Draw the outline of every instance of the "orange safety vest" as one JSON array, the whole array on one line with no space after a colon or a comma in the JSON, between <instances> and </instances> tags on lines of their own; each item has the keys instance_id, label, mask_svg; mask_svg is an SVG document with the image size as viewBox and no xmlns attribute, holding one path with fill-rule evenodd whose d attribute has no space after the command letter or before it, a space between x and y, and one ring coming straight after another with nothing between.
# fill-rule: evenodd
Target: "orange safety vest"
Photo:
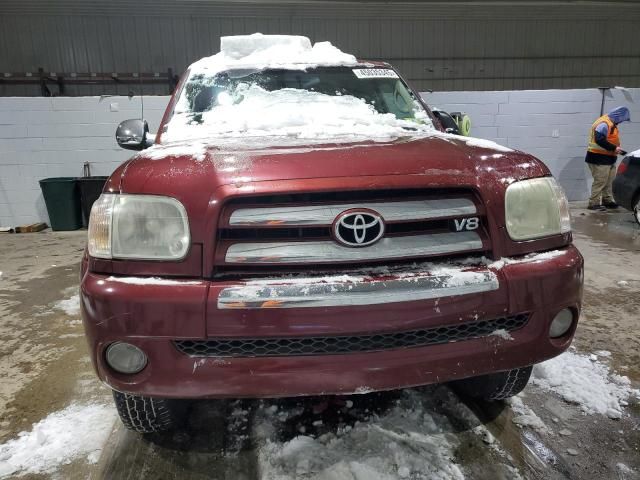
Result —
<instances>
[{"instance_id":1,"label":"orange safety vest","mask_svg":"<svg viewBox=\"0 0 640 480\"><path fill-rule=\"evenodd\" d=\"M611 120L608 115L603 115L596 120L591 127L590 136L588 147L588 151L594 153L612 156L617 156L616 152L603 149L601 146L596 143L595 139L596 127L603 122L608 125L607 141L612 144L618 146L620 145L619 131L616 125Z\"/></svg>"}]
</instances>

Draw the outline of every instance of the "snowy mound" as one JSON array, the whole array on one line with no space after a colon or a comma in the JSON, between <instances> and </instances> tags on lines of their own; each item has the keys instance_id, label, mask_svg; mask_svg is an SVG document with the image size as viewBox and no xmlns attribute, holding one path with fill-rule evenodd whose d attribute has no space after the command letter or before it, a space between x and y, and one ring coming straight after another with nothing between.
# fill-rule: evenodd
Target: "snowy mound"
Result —
<instances>
[{"instance_id":1,"label":"snowy mound","mask_svg":"<svg viewBox=\"0 0 640 480\"><path fill-rule=\"evenodd\" d=\"M612 373L607 365L599 362L595 356L590 357L570 352L566 353L535 366L533 372L532 382L544 389L554 391L563 397L566 401L580 405L583 411L588 414L598 413L606 415L612 418L619 418L630 397L640 398L640 391L633 388L629 378Z\"/></svg>"},{"instance_id":2,"label":"snowy mound","mask_svg":"<svg viewBox=\"0 0 640 480\"><path fill-rule=\"evenodd\" d=\"M221 37L221 51L213 56L206 57L196 62L189 67L190 73L215 73L234 68L240 68L265 69L269 68L302 69L313 68L319 66L350 66L359 64L354 56L343 52L328 42L317 42L312 46L309 38L302 36L266 35L256 33L252 35Z\"/></svg>"}]
</instances>

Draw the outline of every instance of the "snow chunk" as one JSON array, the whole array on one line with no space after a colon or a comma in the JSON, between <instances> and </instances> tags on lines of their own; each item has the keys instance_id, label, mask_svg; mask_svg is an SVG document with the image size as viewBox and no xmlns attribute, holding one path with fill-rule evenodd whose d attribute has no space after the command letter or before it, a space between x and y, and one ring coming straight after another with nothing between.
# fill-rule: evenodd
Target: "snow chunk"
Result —
<instances>
[{"instance_id":1,"label":"snow chunk","mask_svg":"<svg viewBox=\"0 0 640 480\"><path fill-rule=\"evenodd\" d=\"M498 329L489 334L489 336L496 336L508 341L512 341L513 339L509 332L508 332L504 329Z\"/></svg>"},{"instance_id":2,"label":"snow chunk","mask_svg":"<svg viewBox=\"0 0 640 480\"><path fill-rule=\"evenodd\" d=\"M534 253L528 254L522 257L515 258L511 257L504 257L497 261L491 262L485 259L484 263L491 269L498 270L502 269L506 265L529 263L533 263L548 260L562 256L569 252L565 249L559 249L540 253Z\"/></svg>"},{"instance_id":3,"label":"snow chunk","mask_svg":"<svg viewBox=\"0 0 640 480\"><path fill-rule=\"evenodd\" d=\"M21 432L17 438L0 445L0 478L16 474L44 474L53 472L59 466L83 457L90 463L96 463L103 445L110 434L115 420L115 411L111 406L101 405L77 405L73 404L60 411L53 413L34 425L30 432Z\"/></svg>"},{"instance_id":4,"label":"snow chunk","mask_svg":"<svg viewBox=\"0 0 640 480\"><path fill-rule=\"evenodd\" d=\"M57 302L54 306L54 308L64 311L67 315L72 316L77 316L80 311L80 299L78 294L76 294L71 297ZM74 292L78 289L76 287L72 287Z\"/></svg>"},{"instance_id":5,"label":"snow chunk","mask_svg":"<svg viewBox=\"0 0 640 480\"><path fill-rule=\"evenodd\" d=\"M569 402L578 404L585 413L590 414L598 413L614 418L620 418L623 408L631 396L640 398L640 390L633 389L628 378L611 372L608 366L598 361L591 360L589 356L568 352L535 366L533 370L532 382L544 389L553 391Z\"/></svg>"},{"instance_id":6,"label":"snow chunk","mask_svg":"<svg viewBox=\"0 0 640 480\"><path fill-rule=\"evenodd\" d=\"M221 51L213 56L203 58L189 66L190 73L203 73L214 74L224 70L235 68L249 68L257 70L271 68L296 69L304 69L322 66L358 65L358 61L353 55L345 53L328 42L317 42L312 46L309 38L302 36L272 35L264 35L260 33L248 35L221 37Z\"/></svg>"},{"instance_id":7,"label":"snow chunk","mask_svg":"<svg viewBox=\"0 0 640 480\"><path fill-rule=\"evenodd\" d=\"M206 144L198 142L175 142L168 144L157 144L145 150L139 155L152 160L163 159L172 156L190 156L199 161L205 160L206 156Z\"/></svg>"},{"instance_id":8,"label":"snow chunk","mask_svg":"<svg viewBox=\"0 0 640 480\"><path fill-rule=\"evenodd\" d=\"M503 152L513 152L513 150L497 143L489 140L472 137L462 137L466 139L465 142L468 146L477 147L495 150Z\"/></svg>"},{"instance_id":9,"label":"snow chunk","mask_svg":"<svg viewBox=\"0 0 640 480\"><path fill-rule=\"evenodd\" d=\"M444 138L450 138L458 140L465 142L468 146L494 150L502 152L513 152L514 150L507 147L499 144L490 140L483 139L474 137L470 137L452 134L444 134Z\"/></svg>"},{"instance_id":10,"label":"snow chunk","mask_svg":"<svg viewBox=\"0 0 640 480\"><path fill-rule=\"evenodd\" d=\"M327 433L317 438L302 435L285 442L278 441L275 432L264 439L258 453L260 477L266 480L320 479L333 480L394 480L398 478L426 478L442 480L462 480L464 476L460 468L454 461L457 442L454 434L442 433L454 431L447 419L431 412L424 406L421 392L406 391L396 406L380 417L373 417L370 421L356 424L350 429L345 429L341 434ZM271 424L270 418L263 418L262 423Z\"/></svg>"},{"instance_id":11,"label":"snow chunk","mask_svg":"<svg viewBox=\"0 0 640 480\"><path fill-rule=\"evenodd\" d=\"M511 407L514 413L514 417L512 419L513 423L522 427L530 427L543 432L547 432L548 429L545 423L537 416L533 410L524 404L520 396L515 396L506 400Z\"/></svg>"},{"instance_id":12,"label":"snow chunk","mask_svg":"<svg viewBox=\"0 0 640 480\"><path fill-rule=\"evenodd\" d=\"M174 285L178 286L183 285L194 285L202 283L198 281L174 280L170 279L155 277L115 277L111 276L106 279L106 281L111 281L129 284L140 285Z\"/></svg>"}]
</instances>

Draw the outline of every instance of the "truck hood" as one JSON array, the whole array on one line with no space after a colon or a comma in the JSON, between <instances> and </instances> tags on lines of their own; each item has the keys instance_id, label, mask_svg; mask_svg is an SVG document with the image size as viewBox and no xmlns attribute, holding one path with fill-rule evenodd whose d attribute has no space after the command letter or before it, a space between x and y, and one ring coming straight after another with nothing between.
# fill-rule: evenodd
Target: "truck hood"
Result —
<instances>
[{"instance_id":1,"label":"truck hood","mask_svg":"<svg viewBox=\"0 0 640 480\"><path fill-rule=\"evenodd\" d=\"M373 142L322 144L312 145L293 142L271 146L259 141L221 146L203 142L175 143L155 146L137 155L113 175L108 186L111 191L168 195L181 199L198 191L203 201L209 198L217 188L227 184L245 188L258 182L305 179L404 176L421 176L424 180L424 187L459 187L492 188L525 178L549 175L548 170L541 162L524 153L510 150L488 141L443 134L436 134L424 137L407 137L385 142Z\"/></svg>"}]
</instances>

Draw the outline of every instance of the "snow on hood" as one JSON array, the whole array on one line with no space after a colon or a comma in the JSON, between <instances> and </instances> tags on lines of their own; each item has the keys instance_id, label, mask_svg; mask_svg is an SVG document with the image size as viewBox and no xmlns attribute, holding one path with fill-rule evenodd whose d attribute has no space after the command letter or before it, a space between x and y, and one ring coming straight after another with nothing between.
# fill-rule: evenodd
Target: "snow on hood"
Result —
<instances>
[{"instance_id":1,"label":"snow on hood","mask_svg":"<svg viewBox=\"0 0 640 480\"><path fill-rule=\"evenodd\" d=\"M200 73L213 74L235 68L265 69L270 68L297 69L304 69L324 66L357 65L358 61L354 56L343 52L329 42L317 42L312 46L309 38L302 36L274 35L264 35L260 33L255 33L251 35L231 36L221 37L221 51L213 56L206 57L192 64L189 68L190 73Z\"/></svg>"},{"instance_id":2,"label":"snow on hood","mask_svg":"<svg viewBox=\"0 0 640 480\"><path fill-rule=\"evenodd\" d=\"M304 139L340 139L344 142L352 142L367 139L375 139L383 141L403 136L436 132L426 113L421 110L419 121L401 120L391 113L380 113L362 99L347 95L337 96L310 91L290 88L268 91L256 85L250 85L243 92L243 101L237 104L221 105L202 113L202 122L198 124L193 123L192 114L176 112L170 121L167 131L163 136L163 141L215 138L278 137Z\"/></svg>"}]
</instances>

